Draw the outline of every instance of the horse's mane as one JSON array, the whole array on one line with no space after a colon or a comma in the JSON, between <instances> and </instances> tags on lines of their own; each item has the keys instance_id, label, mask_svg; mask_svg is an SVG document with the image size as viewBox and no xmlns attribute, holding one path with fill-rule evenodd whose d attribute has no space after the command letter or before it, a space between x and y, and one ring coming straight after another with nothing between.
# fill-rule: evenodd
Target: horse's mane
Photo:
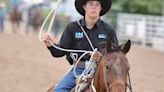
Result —
<instances>
[{"instance_id":1,"label":"horse's mane","mask_svg":"<svg viewBox=\"0 0 164 92\"><path fill-rule=\"evenodd\" d=\"M109 53L116 52L120 52L121 51L126 54L128 52L131 45L131 41L129 40L125 43L120 45L113 43L112 43L111 39L107 39L109 40L99 43L100 44L106 45L105 46L105 47L102 52L103 55Z\"/></svg>"}]
</instances>

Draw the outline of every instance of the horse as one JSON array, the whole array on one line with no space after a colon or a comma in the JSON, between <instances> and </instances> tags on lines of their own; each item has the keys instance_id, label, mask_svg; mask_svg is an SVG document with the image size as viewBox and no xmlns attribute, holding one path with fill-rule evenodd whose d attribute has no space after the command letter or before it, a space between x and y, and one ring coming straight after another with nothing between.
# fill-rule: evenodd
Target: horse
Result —
<instances>
[{"instance_id":1,"label":"horse","mask_svg":"<svg viewBox=\"0 0 164 92\"><path fill-rule=\"evenodd\" d=\"M41 23L41 15L40 11L35 11L35 13L30 17L32 17L31 20L32 23L31 23L34 33L38 33Z\"/></svg>"},{"instance_id":2,"label":"horse","mask_svg":"<svg viewBox=\"0 0 164 92\"><path fill-rule=\"evenodd\" d=\"M126 53L130 50L131 44L130 40L129 40L124 44L119 46L115 45L112 44L111 41L107 41L106 46L105 53L102 58L97 68L94 77L93 75L94 81L94 85L96 89L97 92L126 92L126 88L128 84L127 80L129 73L130 66L128 62L128 60L126 56ZM130 90L131 88L131 83L130 85Z\"/></svg>"},{"instance_id":3,"label":"horse","mask_svg":"<svg viewBox=\"0 0 164 92\"><path fill-rule=\"evenodd\" d=\"M16 31L19 27L20 23L22 20L22 16L21 12L19 12L17 7L13 7L12 10L12 12L10 14L10 20L12 24L13 33L16 33Z\"/></svg>"},{"instance_id":4,"label":"horse","mask_svg":"<svg viewBox=\"0 0 164 92\"><path fill-rule=\"evenodd\" d=\"M100 60L96 61L97 66L95 70L95 72L92 77L88 79L88 83L86 87L82 92L95 92L95 91L91 89L91 82L93 79L93 84L96 91L97 92L126 92L127 88L128 86L131 92L132 92L131 84L130 81L130 77L129 80L129 85L128 82L129 72L130 66L128 62L128 60L126 56L126 53L128 53L130 49L131 45L131 41L129 40L124 44L118 46L114 44L109 40L108 40L105 45L104 54L100 56ZM52 88L51 88L46 92L52 92ZM69 92L75 92L75 88L74 88Z\"/></svg>"}]
</instances>

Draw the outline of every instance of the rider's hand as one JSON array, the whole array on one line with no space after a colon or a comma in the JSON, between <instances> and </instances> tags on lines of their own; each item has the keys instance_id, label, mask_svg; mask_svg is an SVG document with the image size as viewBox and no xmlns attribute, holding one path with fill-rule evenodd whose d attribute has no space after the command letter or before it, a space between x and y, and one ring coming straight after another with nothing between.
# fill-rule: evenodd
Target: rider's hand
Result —
<instances>
[{"instance_id":1,"label":"rider's hand","mask_svg":"<svg viewBox=\"0 0 164 92\"><path fill-rule=\"evenodd\" d=\"M97 51L93 54L93 58L92 59L96 61L100 61L102 57L102 54L98 51Z\"/></svg>"},{"instance_id":2,"label":"rider's hand","mask_svg":"<svg viewBox=\"0 0 164 92\"><path fill-rule=\"evenodd\" d=\"M51 47L52 45L51 46L50 42L53 44L55 44L55 42L52 37L52 36L49 35L49 34L46 34L42 35L41 39L45 44L47 47Z\"/></svg>"}]
</instances>

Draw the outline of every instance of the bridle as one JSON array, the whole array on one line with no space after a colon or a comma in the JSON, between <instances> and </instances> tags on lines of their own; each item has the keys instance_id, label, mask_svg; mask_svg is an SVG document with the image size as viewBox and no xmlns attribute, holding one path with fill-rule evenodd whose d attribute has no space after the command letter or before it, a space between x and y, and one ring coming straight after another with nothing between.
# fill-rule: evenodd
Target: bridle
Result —
<instances>
[{"instance_id":1,"label":"bridle","mask_svg":"<svg viewBox=\"0 0 164 92\"><path fill-rule=\"evenodd\" d=\"M112 83L111 83L109 87L109 89L113 88L115 86L119 85L123 87L124 88L126 88L125 83L122 81L116 81Z\"/></svg>"},{"instance_id":2,"label":"bridle","mask_svg":"<svg viewBox=\"0 0 164 92\"><path fill-rule=\"evenodd\" d=\"M129 71L128 72L128 79L127 83L124 83L124 82L120 80L121 81L116 81L112 83L111 84L109 78L107 78L108 76L107 77L108 70L109 72L111 67L113 63L114 62L110 63L108 62L110 67L109 68L105 68L108 66L106 66L106 62L104 62L104 67L105 65L104 69L104 73L102 74L104 74L104 78L105 82L106 92L109 92L111 88L112 88L119 85L120 86L122 86L125 90L125 92L126 92L127 88L128 87L130 91L131 92L132 92L132 88L130 76ZM117 55L117 57L118 57L118 56Z\"/></svg>"}]
</instances>

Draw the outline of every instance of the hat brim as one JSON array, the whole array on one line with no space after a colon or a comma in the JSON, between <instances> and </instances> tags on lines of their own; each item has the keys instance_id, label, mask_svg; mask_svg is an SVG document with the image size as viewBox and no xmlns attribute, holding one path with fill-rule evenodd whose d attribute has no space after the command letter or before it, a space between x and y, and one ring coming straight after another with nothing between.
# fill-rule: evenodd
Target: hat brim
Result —
<instances>
[{"instance_id":1,"label":"hat brim","mask_svg":"<svg viewBox=\"0 0 164 92\"><path fill-rule=\"evenodd\" d=\"M107 13L108 11L111 7L111 0L100 0L101 5L102 9L100 13L100 17L101 16ZM85 14L85 10L83 9L83 5L89 0L75 0L75 5L76 9L80 14L84 16Z\"/></svg>"}]
</instances>

